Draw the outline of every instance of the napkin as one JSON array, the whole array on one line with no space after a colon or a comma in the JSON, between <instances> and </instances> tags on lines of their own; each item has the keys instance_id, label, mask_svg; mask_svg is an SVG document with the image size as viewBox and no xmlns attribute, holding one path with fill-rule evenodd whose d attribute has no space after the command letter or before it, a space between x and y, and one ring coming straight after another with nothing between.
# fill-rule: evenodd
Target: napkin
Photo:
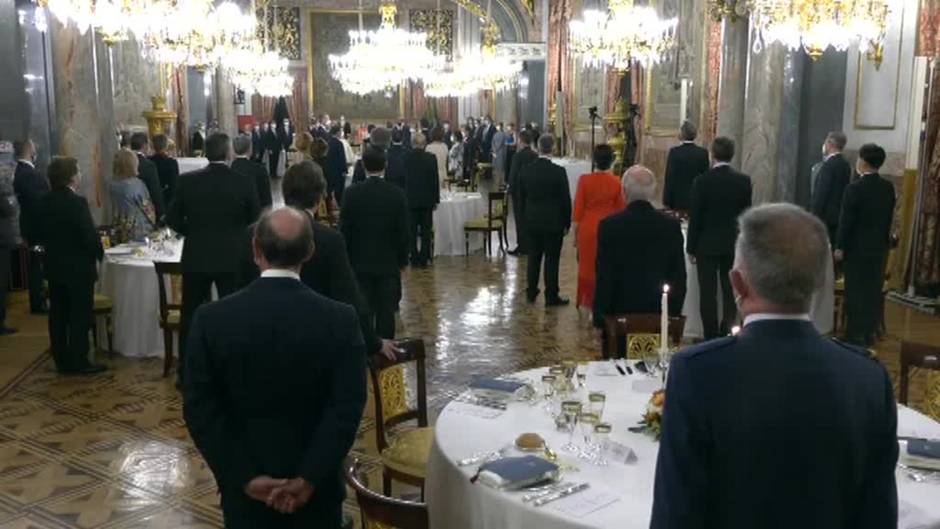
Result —
<instances>
[{"instance_id":1,"label":"napkin","mask_svg":"<svg viewBox=\"0 0 940 529\"><path fill-rule=\"evenodd\" d=\"M899 441L900 450L899 459L901 463L913 468L936 470L940 471L940 457L936 457L937 452L940 441L934 440L913 439Z\"/></svg>"}]
</instances>

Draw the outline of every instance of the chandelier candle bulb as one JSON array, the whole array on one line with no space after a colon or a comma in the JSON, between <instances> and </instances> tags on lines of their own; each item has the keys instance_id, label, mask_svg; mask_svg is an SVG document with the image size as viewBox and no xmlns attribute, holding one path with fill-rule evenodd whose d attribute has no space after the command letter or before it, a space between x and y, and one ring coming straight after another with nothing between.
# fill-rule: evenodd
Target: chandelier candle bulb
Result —
<instances>
[{"instance_id":1,"label":"chandelier candle bulb","mask_svg":"<svg viewBox=\"0 0 940 529\"><path fill-rule=\"evenodd\" d=\"M660 352L661 360L664 360L668 349L668 325L669 321L668 302L669 285L665 284L663 287L663 291L661 301L661 321L660 344Z\"/></svg>"}]
</instances>

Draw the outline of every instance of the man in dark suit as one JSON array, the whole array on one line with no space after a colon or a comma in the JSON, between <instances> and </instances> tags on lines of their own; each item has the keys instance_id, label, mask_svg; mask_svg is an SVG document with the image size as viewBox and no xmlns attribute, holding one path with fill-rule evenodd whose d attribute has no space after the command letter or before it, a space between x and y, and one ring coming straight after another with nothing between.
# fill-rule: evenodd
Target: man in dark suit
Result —
<instances>
[{"instance_id":1,"label":"man in dark suit","mask_svg":"<svg viewBox=\"0 0 940 529\"><path fill-rule=\"evenodd\" d=\"M527 249L527 300L532 304L538 295L539 276L544 256L545 306L561 306L569 304L569 300L559 296L559 267L562 242L570 228L571 218L571 197L565 170L548 159L553 152L555 138L547 133L539 139L539 158L522 168L519 178L521 182L519 192L529 243Z\"/></svg>"},{"instance_id":2,"label":"man in dark suit","mask_svg":"<svg viewBox=\"0 0 940 529\"><path fill-rule=\"evenodd\" d=\"M205 124L200 121L195 125L190 141L190 148L193 156L200 157L198 156L203 156L205 148Z\"/></svg>"},{"instance_id":3,"label":"man in dark suit","mask_svg":"<svg viewBox=\"0 0 940 529\"><path fill-rule=\"evenodd\" d=\"M17 213L16 200L12 181L4 178L0 183L0 336L15 334L17 330L6 325L7 307L7 294L9 285L13 252L16 247L16 234L15 225Z\"/></svg>"},{"instance_id":4,"label":"man in dark suit","mask_svg":"<svg viewBox=\"0 0 940 529\"><path fill-rule=\"evenodd\" d=\"M158 224L163 224L166 211L164 203L164 195L156 165L147 157L150 145L149 137L143 132L136 132L131 137L130 144L131 150L138 156L138 176L145 184L150 195L157 219Z\"/></svg>"},{"instance_id":5,"label":"man in dark suit","mask_svg":"<svg viewBox=\"0 0 940 529\"><path fill-rule=\"evenodd\" d=\"M693 143L697 135L696 127L690 121L684 121L680 128L679 138L682 144L671 149L667 157L663 195L663 203L667 208L687 214L691 207L691 190L694 179L709 170L709 155L707 150Z\"/></svg>"},{"instance_id":6,"label":"man in dark suit","mask_svg":"<svg viewBox=\"0 0 940 529\"><path fill-rule=\"evenodd\" d=\"M391 143L386 152L386 159L385 180L403 189L405 188L406 175L405 168L405 157L411 149L405 145L405 137L403 129L393 129L391 133Z\"/></svg>"},{"instance_id":7,"label":"man in dark suit","mask_svg":"<svg viewBox=\"0 0 940 529\"><path fill-rule=\"evenodd\" d=\"M368 177L363 183L348 188L340 213L340 229L346 241L351 264L355 272L361 290L366 300L376 331L382 338L393 339L395 331L395 312L399 294L400 269L407 265L409 236L407 202L403 189L382 179L386 164L385 152L378 147L370 146L363 152L362 161Z\"/></svg>"},{"instance_id":8,"label":"man in dark suit","mask_svg":"<svg viewBox=\"0 0 940 529\"><path fill-rule=\"evenodd\" d=\"M220 298L229 295L242 286L239 261L243 246L245 229L257 219L260 209L257 192L250 178L233 171L227 166L232 156L232 143L225 133L215 133L206 140L206 156L210 162L206 168L181 175L175 198L168 215L168 224L177 232L185 236L182 258L183 280L180 343L188 345L187 335L195 310L208 300L214 283ZM186 347L181 345L179 379L184 380Z\"/></svg>"},{"instance_id":9,"label":"man in dark suit","mask_svg":"<svg viewBox=\"0 0 940 529\"><path fill-rule=\"evenodd\" d=\"M245 289L221 301L198 308L189 339L183 409L187 428L215 477L220 491L225 526L230 529L290 529L304 527L340 529L345 488L341 478L342 463L355 439L366 398L364 343L353 308L315 293L299 280L300 267L315 252L311 227L302 214L290 207L264 213L254 232L254 253L262 276Z\"/></svg>"},{"instance_id":10,"label":"man in dark suit","mask_svg":"<svg viewBox=\"0 0 940 529\"><path fill-rule=\"evenodd\" d=\"M885 267L890 244L890 236L896 199L894 185L877 174L886 157L884 149L874 144L865 144L860 149L856 168L861 177L846 187L834 256L836 261L844 262L846 323L846 341L867 347L873 344L879 321Z\"/></svg>"},{"instance_id":11,"label":"man in dark suit","mask_svg":"<svg viewBox=\"0 0 940 529\"><path fill-rule=\"evenodd\" d=\"M431 240L433 228L433 211L440 202L440 183L436 156L425 151L427 140L423 133L417 133L413 140L414 149L407 154L404 161L406 178L405 187L406 196L410 212L411 225L410 242L410 258L412 266L426 267L431 259ZM418 245L420 239L420 251Z\"/></svg>"},{"instance_id":12,"label":"man in dark suit","mask_svg":"<svg viewBox=\"0 0 940 529\"><path fill-rule=\"evenodd\" d=\"M285 118L280 125L277 131L279 141L284 151L287 152L292 148L294 137L294 130L290 120Z\"/></svg>"},{"instance_id":13,"label":"man in dark suit","mask_svg":"<svg viewBox=\"0 0 940 529\"><path fill-rule=\"evenodd\" d=\"M40 229L42 222L40 203L42 197L50 191L49 181L37 171L34 164L35 156L35 146L31 140L14 141L14 155L17 160L14 176L14 189L20 208L20 232L29 253L28 274L29 305L31 314L41 314L47 312L43 283L43 275L40 254L33 249L39 244Z\"/></svg>"},{"instance_id":14,"label":"man in dark suit","mask_svg":"<svg viewBox=\"0 0 940 529\"><path fill-rule=\"evenodd\" d=\"M734 297L728 275L734 260L734 246L737 233L737 217L751 206L752 190L750 178L734 170L730 165L735 149L734 141L725 137L717 137L712 144L713 169L695 179L692 189L690 219L686 251L697 268L700 293L700 309L705 339L709 340L729 333L736 316ZM719 320L717 312L717 289L720 282L722 293L723 317Z\"/></svg>"},{"instance_id":15,"label":"man in dark suit","mask_svg":"<svg viewBox=\"0 0 940 529\"><path fill-rule=\"evenodd\" d=\"M263 161L264 147L264 136L259 123L255 123L251 132L252 148L252 158L254 161L261 162Z\"/></svg>"},{"instance_id":16,"label":"man in dark suit","mask_svg":"<svg viewBox=\"0 0 940 529\"><path fill-rule=\"evenodd\" d=\"M246 135L240 135L233 140L233 148L235 155L231 168L233 172L241 174L249 179L257 195L260 209L270 208L273 203L270 179L266 169L262 163L255 161L252 157L252 145L251 138Z\"/></svg>"},{"instance_id":17,"label":"man in dark suit","mask_svg":"<svg viewBox=\"0 0 940 529\"><path fill-rule=\"evenodd\" d=\"M851 178L852 169L842 152L848 140L843 132L829 132L823 146L823 154L825 159L820 168L813 183L812 200L812 211L827 227L831 242L834 244L837 236L844 192Z\"/></svg>"},{"instance_id":18,"label":"man in dark suit","mask_svg":"<svg viewBox=\"0 0 940 529\"><path fill-rule=\"evenodd\" d=\"M374 146L384 151L388 148L391 137L391 133L389 129L382 127L375 127L370 131L368 140L363 146L363 152L367 146ZM361 157L354 166L352 182L354 184L366 181L367 176Z\"/></svg>"},{"instance_id":19,"label":"man in dark suit","mask_svg":"<svg viewBox=\"0 0 940 529\"><path fill-rule=\"evenodd\" d=\"M150 158L156 168L160 184L163 194L163 203L166 205L172 202L173 193L179 174L179 168L178 161L169 155L168 150L169 144L169 140L167 136L163 134L158 134L153 139L153 147L155 152Z\"/></svg>"},{"instance_id":20,"label":"man in dark suit","mask_svg":"<svg viewBox=\"0 0 940 529\"><path fill-rule=\"evenodd\" d=\"M263 135L264 147L268 155L269 173L272 178L277 178L277 173L278 163L281 151L284 148L278 138L278 130L275 122L272 120L267 125L267 127Z\"/></svg>"},{"instance_id":21,"label":"man in dark suit","mask_svg":"<svg viewBox=\"0 0 940 529\"><path fill-rule=\"evenodd\" d=\"M493 139L497 131L490 116L486 116L480 135L480 139L479 150L480 150L479 161L483 163L493 163L493 159L492 155L493 151Z\"/></svg>"},{"instance_id":22,"label":"man in dark suit","mask_svg":"<svg viewBox=\"0 0 940 529\"><path fill-rule=\"evenodd\" d=\"M89 362L89 331L93 322L94 286L97 276L97 262L103 258L103 248L86 200L77 191L81 177L75 158L55 157L49 165L48 172L52 190L43 196L40 202L41 220L39 237L46 253L45 274L48 281L50 302L49 321L50 348L58 371L63 374L94 374L103 371L104 367Z\"/></svg>"},{"instance_id":23,"label":"man in dark suit","mask_svg":"<svg viewBox=\"0 0 940 529\"><path fill-rule=\"evenodd\" d=\"M625 209L602 220L599 225L596 264L596 285L593 312L594 326L605 332L605 317L611 315L660 313L663 285L669 285L669 316L680 316L686 293L686 273L681 226L678 220L655 210L651 203L656 191L655 176L644 166L634 166L627 170L623 178L624 195L630 201ZM605 357L614 355L618 351L607 351L607 337L603 341Z\"/></svg>"},{"instance_id":24,"label":"man in dark suit","mask_svg":"<svg viewBox=\"0 0 940 529\"><path fill-rule=\"evenodd\" d=\"M898 455L896 405L891 381L885 369L864 351L821 337L808 316L814 295L823 285L829 245L825 227L810 213L786 203L758 207L742 215L732 282L745 323L740 334L696 346L674 356L669 371L655 482L651 529L696 528L752 529L757 528L896 528L898 513L895 467Z\"/></svg>"},{"instance_id":25,"label":"man in dark suit","mask_svg":"<svg viewBox=\"0 0 940 529\"><path fill-rule=\"evenodd\" d=\"M525 219L522 213L524 207L521 200L521 177L523 168L538 159L538 155L533 148L532 135L528 130L523 130L519 135L519 144L518 151L513 157L509 174L509 186L508 191L512 200L512 206L515 225L517 245L515 249L508 251L511 256L524 255L528 252L526 246L527 240L525 225Z\"/></svg>"},{"instance_id":26,"label":"man in dark suit","mask_svg":"<svg viewBox=\"0 0 940 529\"><path fill-rule=\"evenodd\" d=\"M340 124L333 124L330 130L327 142L328 148L326 158L326 165L325 169L329 192L335 199L338 205L342 203L348 169L345 151L345 147L341 139L343 132Z\"/></svg>"}]
</instances>

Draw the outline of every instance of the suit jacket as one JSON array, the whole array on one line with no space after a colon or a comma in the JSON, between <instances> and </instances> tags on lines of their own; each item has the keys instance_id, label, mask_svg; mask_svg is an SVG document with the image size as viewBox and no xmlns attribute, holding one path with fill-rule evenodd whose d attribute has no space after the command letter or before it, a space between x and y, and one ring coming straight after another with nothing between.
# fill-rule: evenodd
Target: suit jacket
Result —
<instances>
[{"instance_id":1,"label":"suit jacket","mask_svg":"<svg viewBox=\"0 0 940 529\"><path fill-rule=\"evenodd\" d=\"M293 143L293 138L294 134L293 127L288 127L286 130L282 125L278 125L277 130L277 137L279 142L279 146L286 151L292 147Z\"/></svg>"},{"instance_id":2,"label":"suit jacket","mask_svg":"<svg viewBox=\"0 0 940 529\"><path fill-rule=\"evenodd\" d=\"M203 151L205 144L205 139L204 135L201 131L197 130L192 134L191 141L191 149L194 151Z\"/></svg>"},{"instance_id":3,"label":"suit jacket","mask_svg":"<svg viewBox=\"0 0 940 529\"><path fill-rule=\"evenodd\" d=\"M602 220L599 226L596 263L596 284L593 311L595 326L603 328L606 315L637 313L660 313L662 289L663 284L670 284L669 315L676 316L681 314L686 292L686 273L681 226L678 220L657 211L646 201L636 201L628 204L625 209Z\"/></svg>"},{"instance_id":4,"label":"suit jacket","mask_svg":"<svg viewBox=\"0 0 940 529\"><path fill-rule=\"evenodd\" d=\"M353 173L352 183L359 183L365 181L367 176L366 172L365 172L363 163L361 159L356 161L354 166Z\"/></svg>"},{"instance_id":5,"label":"suit jacket","mask_svg":"<svg viewBox=\"0 0 940 529\"><path fill-rule=\"evenodd\" d=\"M193 439L215 476L225 502L228 498L247 500L242 488L255 476L267 475L285 478L302 476L316 488L311 508L340 504L345 490L340 478L342 462L355 439L366 397L364 346L354 309L315 293L301 282L291 278L260 278L238 293L197 309L187 343L187 375L184 388L184 417Z\"/></svg>"},{"instance_id":6,"label":"suit jacket","mask_svg":"<svg viewBox=\"0 0 940 529\"><path fill-rule=\"evenodd\" d=\"M709 170L709 155L707 150L692 143L684 143L673 148L668 152L665 174L665 181L663 191L663 203L668 209L687 211L691 210L691 195L692 185L695 178Z\"/></svg>"},{"instance_id":7,"label":"suit jacket","mask_svg":"<svg viewBox=\"0 0 940 529\"><path fill-rule=\"evenodd\" d=\"M531 232L562 233L570 228L572 203L566 170L546 158L541 157L522 168L520 176L521 185L519 190L523 217L528 228Z\"/></svg>"},{"instance_id":8,"label":"suit jacket","mask_svg":"<svg viewBox=\"0 0 940 529\"><path fill-rule=\"evenodd\" d=\"M687 349L674 357L669 372L656 476L651 528L712 528L735 529L772 528L893 528L897 526L897 496L894 470L898 456L896 407L891 380L883 367L864 352L821 337L810 322L795 320L766 320L748 324L737 337L724 338Z\"/></svg>"},{"instance_id":9,"label":"suit jacket","mask_svg":"<svg viewBox=\"0 0 940 529\"><path fill-rule=\"evenodd\" d=\"M520 179L522 168L534 161L538 159L538 154L531 148L525 148L516 152L512 159L509 176L509 192L517 198L520 191L521 183Z\"/></svg>"},{"instance_id":10,"label":"suit jacket","mask_svg":"<svg viewBox=\"0 0 940 529\"><path fill-rule=\"evenodd\" d=\"M44 268L46 278L52 281L67 283L94 283L97 277L96 262L103 258L103 248L88 206L86 199L68 188L53 190L43 196L40 202L41 220L39 242L44 246L46 253Z\"/></svg>"},{"instance_id":11,"label":"suit jacket","mask_svg":"<svg viewBox=\"0 0 940 529\"><path fill-rule=\"evenodd\" d=\"M138 172L138 177L143 181L146 186L156 213L158 223L162 222L166 211L164 201L163 189L156 165L152 161L141 154L137 153L139 163Z\"/></svg>"},{"instance_id":12,"label":"suit jacket","mask_svg":"<svg viewBox=\"0 0 940 529\"><path fill-rule=\"evenodd\" d=\"M251 133L252 145L252 151L253 157L259 158L263 155L264 149L264 134L261 129L257 130L257 131L253 129Z\"/></svg>"},{"instance_id":13,"label":"suit jacket","mask_svg":"<svg viewBox=\"0 0 940 529\"><path fill-rule=\"evenodd\" d=\"M164 206L172 201L173 191L175 190L176 182L179 176L179 166L177 160L164 154L155 154L150 157L150 161L155 165L162 192Z\"/></svg>"},{"instance_id":14,"label":"suit jacket","mask_svg":"<svg viewBox=\"0 0 940 529\"><path fill-rule=\"evenodd\" d=\"M387 161L385 174L385 178L388 182L392 183L402 189L404 189L406 180L406 172L404 160L410 149L401 144L391 144L386 152Z\"/></svg>"},{"instance_id":15,"label":"suit jacket","mask_svg":"<svg viewBox=\"0 0 940 529\"><path fill-rule=\"evenodd\" d=\"M347 162L345 154L345 148L341 140L332 135L327 141L328 147L326 158L325 176L331 188L343 187L345 183L345 177L347 173Z\"/></svg>"},{"instance_id":16,"label":"suit jacket","mask_svg":"<svg viewBox=\"0 0 940 529\"><path fill-rule=\"evenodd\" d=\"M232 163L231 170L246 176L252 184L257 195L260 208L263 209L271 207L273 203L270 179L267 168L262 163L246 158L236 158Z\"/></svg>"},{"instance_id":17,"label":"suit jacket","mask_svg":"<svg viewBox=\"0 0 940 529\"><path fill-rule=\"evenodd\" d=\"M17 243L17 235L16 231L17 215L16 199L11 180L6 180L0 183L0 248L8 250L6 253L0 253L0 258L10 259L9 250L13 248ZM9 279L1 276L0 280L6 281ZM6 290L6 285L2 285L2 289Z\"/></svg>"},{"instance_id":18,"label":"suit jacket","mask_svg":"<svg viewBox=\"0 0 940 529\"><path fill-rule=\"evenodd\" d=\"M845 188L849 183L852 173L852 169L849 163L840 152L830 157L822 163L815 180L812 199L812 212L828 227L833 228L838 225Z\"/></svg>"},{"instance_id":19,"label":"suit jacket","mask_svg":"<svg viewBox=\"0 0 940 529\"><path fill-rule=\"evenodd\" d=\"M847 257L861 256L883 259L889 251L890 235L895 204L895 189L891 182L881 177L876 172L863 176L846 187L837 239L837 248L842 249Z\"/></svg>"},{"instance_id":20,"label":"suit jacket","mask_svg":"<svg viewBox=\"0 0 940 529\"><path fill-rule=\"evenodd\" d=\"M181 175L176 195L168 216L168 225L185 237L182 259L183 270L187 273L237 273L246 227L255 222L260 212L260 205L255 187L249 177L233 171L224 164L210 163L208 167Z\"/></svg>"},{"instance_id":21,"label":"suit jacket","mask_svg":"<svg viewBox=\"0 0 940 529\"><path fill-rule=\"evenodd\" d=\"M440 204L440 185L437 159L435 155L420 149L415 149L408 153L404 161L406 178L405 185L406 196L409 208L415 209L424 208L432 208Z\"/></svg>"},{"instance_id":22,"label":"suit jacket","mask_svg":"<svg viewBox=\"0 0 940 529\"><path fill-rule=\"evenodd\" d=\"M265 150L278 153L284 148L279 139L277 129L270 129L267 131L263 132L263 142Z\"/></svg>"},{"instance_id":23,"label":"suit jacket","mask_svg":"<svg viewBox=\"0 0 940 529\"><path fill-rule=\"evenodd\" d=\"M737 235L737 218L751 206L752 190L750 178L726 165L717 167L696 178L692 186L690 221L688 230L687 251L691 255L720 256L734 255L734 247Z\"/></svg>"},{"instance_id":24,"label":"suit jacket","mask_svg":"<svg viewBox=\"0 0 940 529\"><path fill-rule=\"evenodd\" d=\"M350 187L345 193L340 215L340 229L346 241L351 264L356 273L379 276L398 275L401 269L407 262L409 235L408 207L404 191L380 177L370 177L360 184Z\"/></svg>"},{"instance_id":25,"label":"suit jacket","mask_svg":"<svg viewBox=\"0 0 940 529\"><path fill-rule=\"evenodd\" d=\"M23 237L30 244L36 244L42 222L40 203L42 198L50 189L48 180L40 174L34 167L22 162L18 162L14 174L14 189L20 208L20 230Z\"/></svg>"},{"instance_id":26,"label":"suit jacket","mask_svg":"<svg viewBox=\"0 0 940 529\"><path fill-rule=\"evenodd\" d=\"M484 163L492 163L491 157L493 150L493 139L497 131L495 126L491 125L490 126L482 130L482 138L480 146L480 152L481 150L480 158Z\"/></svg>"}]
</instances>

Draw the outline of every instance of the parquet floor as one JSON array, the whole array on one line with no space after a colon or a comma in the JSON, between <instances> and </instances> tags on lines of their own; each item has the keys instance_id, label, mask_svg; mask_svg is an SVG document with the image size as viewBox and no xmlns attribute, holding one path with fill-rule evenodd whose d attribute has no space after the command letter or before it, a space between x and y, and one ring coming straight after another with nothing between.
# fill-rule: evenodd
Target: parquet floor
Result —
<instances>
[{"instance_id":1,"label":"parquet floor","mask_svg":"<svg viewBox=\"0 0 940 529\"><path fill-rule=\"evenodd\" d=\"M62 379L55 374L49 360L14 385L0 400L0 529L163 528L183 529L220 527L221 519L213 479L188 437L182 418L180 398L170 381L162 379L160 359L134 360L117 357L105 360L112 370L96 377ZM545 365L564 356L589 357L596 354L598 341L586 317L572 307L549 309L524 302L524 259L478 256L437 258L431 269L405 272L401 335L421 337L428 343L430 404L433 416L477 374L492 374ZM878 348L881 357L896 375L900 337L940 344L940 319L890 305L888 321L889 337ZM10 323L25 330L20 336L0 338L0 356L28 359L15 365L24 365L45 348L44 319L24 315L23 292L15 299ZM377 470L370 402L355 449L369 469ZM574 296L576 265L572 250L567 245L563 259L563 294ZM913 390L915 405L924 395L924 375L916 375ZM350 498L346 509L353 514L356 507Z\"/></svg>"}]
</instances>

